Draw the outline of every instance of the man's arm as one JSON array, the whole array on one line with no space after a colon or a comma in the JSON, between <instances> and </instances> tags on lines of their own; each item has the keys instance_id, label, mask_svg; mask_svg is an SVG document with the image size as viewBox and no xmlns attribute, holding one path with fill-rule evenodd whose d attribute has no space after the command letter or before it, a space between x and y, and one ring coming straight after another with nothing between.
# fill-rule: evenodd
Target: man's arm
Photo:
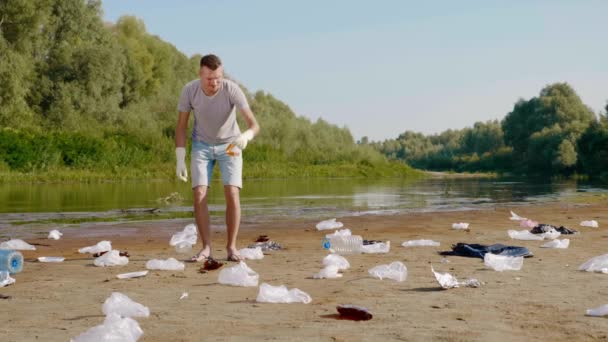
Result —
<instances>
[{"instance_id":1,"label":"man's arm","mask_svg":"<svg viewBox=\"0 0 608 342\"><path fill-rule=\"evenodd\" d=\"M260 128L258 124L254 114L249 107L248 107L240 109L241 116L242 115L246 122L248 126L248 130L252 131L254 136L258 135Z\"/></svg>"},{"instance_id":2,"label":"man's arm","mask_svg":"<svg viewBox=\"0 0 608 342\"><path fill-rule=\"evenodd\" d=\"M188 112L179 112L178 120L177 122L175 134L175 141L176 147L185 147L186 145L186 131L188 123L190 113Z\"/></svg>"}]
</instances>

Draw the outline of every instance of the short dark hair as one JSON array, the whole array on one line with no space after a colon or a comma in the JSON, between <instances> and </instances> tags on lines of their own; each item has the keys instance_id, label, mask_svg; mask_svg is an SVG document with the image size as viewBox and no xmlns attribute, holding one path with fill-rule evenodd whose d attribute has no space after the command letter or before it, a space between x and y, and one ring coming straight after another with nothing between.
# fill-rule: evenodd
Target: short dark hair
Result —
<instances>
[{"instance_id":1,"label":"short dark hair","mask_svg":"<svg viewBox=\"0 0 608 342\"><path fill-rule=\"evenodd\" d=\"M204 66L214 71L218 69L218 67L222 65L222 63L219 57L213 54L209 54L204 56L203 56L200 61L200 65L201 69Z\"/></svg>"}]
</instances>

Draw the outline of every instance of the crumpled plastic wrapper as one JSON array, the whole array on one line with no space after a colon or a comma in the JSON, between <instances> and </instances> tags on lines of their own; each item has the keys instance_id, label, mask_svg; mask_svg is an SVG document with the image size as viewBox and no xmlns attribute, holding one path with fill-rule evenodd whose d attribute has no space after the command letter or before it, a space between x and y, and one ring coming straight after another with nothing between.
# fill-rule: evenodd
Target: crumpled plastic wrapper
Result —
<instances>
[{"instance_id":1,"label":"crumpled plastic wrapper","mask_svg":"<svg viewBox=\"0 0 608 342\"><path fill-rule=\"evenodd\" d=\"M78 251L83 254L86 253L93 254L110 251L112 250L112 246L110 241L108 241L104 240L104 241L99 242L95 245L82 248L81 247Z\"/></svg>"},{"instance_id":2,"label":"crumpled plastic wrapper","mask_svg":"<svg viewBox=\"0 0 608 342\"><path fill-rule=\"evenodd\" d=\"M405 281L407 278L407 267L403 263L399 261L395 261L390 264L376 266L368 270L368 273L373 277L381 280L385 278L395 280L399 282Z\"/></svg>"},{"instance_id":3,"label":"crumpled plastic wrapper","mask_svg":"<svg viewBox=\"0 0 608 342\"><path fill-rule=\"evenodd\" d=\"M146 268L150 270L162 270L179 271L183 271L185 268L185 264L181 262L174 258L169 258L165 260L153 259L146 262Z\"/></svg>"},{"instance_id":4,"label":"crumpled plastic wrapper","mask_svg":"<svg viewBox=\"0 0 608 342\"><path fill-rule=\"evenodd\" d=\"M327 220L326 220L319 222L316 226L317 230L324 230L337 229L343 227L343 223L339 222L337 222L335 218Z\"/></svg>"},{"instance_id":5,"label":"crumpled plastic wrapper","mask_svg":"<svg viewBox=\"0 0 608 342\"><path fill-rule=\"evenodd\" d=\"M236 286L253 287L258 286L259 276L256 272L249 268L245 262L241 261L240 263L232 267L222 269L219 274L218 278L218 282L221 284Z\"/></svg>"},{"instance_id":6,"label":"crumpled plastic wrapper","mask_svg":"<svg viewBox=\"0 0 608 342\"><path fill-rule=\"evenodd\" d=\"M94 260L94 265L99 267L118 266L122 266L127 265L129 261L128 257L120 256L120 252L117 250L112 250L100 256Z\"/></svg>"},{"instance_id":7,"label":"crumpled plastic wrapper","mask_svg":"<svg viewBox=\"0 0 608 342\"><path fill-rule=\"evenodd\" d=\"M239 250L239 254L240 254L242 258L253 260L259 260L264 258L264 255L262 251L261 247L257 247L253 248L244 248Z\"/></svg>"},{"instance_id":8,"label":"crumpled plastic wrapper","mask_svg":"<svg viewBox=\"0 0 608 342\"><path fill-rule=\"evenodd\" d=\"M63 234L63 233L57 230L53 230L49 232L48 239L50 239L59 240Z\"/></svg>"},{"instance_id":9,"label":"crumpled plastic wrapper","mask_svg":"<svg viewBox=\"0 0 608 342\"><path fill-rule=\"evenodd\" d=\"M102 310L105 315L115 314L119 315L123 317L149 317L150 313L148 307L134 301L127 296L119 292L113 292L110 297L107 298L103 305Z\"/></svg>"},{"instance_id":10,"label":"crumpled plastic wrapper","mask_svg":"<svg viewBox=\"0 0 608 342\"><path fill-rule=\"evenodd\" d=\"M311 302L311 297L306 293L296 288L289 290L283 285L277 286L273 286L266 283L260 284L258 295L256 299L257 302L266 303L302 303L307 304Z\"/></svg>"},{"instance_id":11,"label":"crumpled plastic wrapper","mask_svg":"<svg viewBox=\"0 0 608 342\"><path fill-rule=\"evenodd\" d=\"M36 250L36 248L35 247L20 239L14 239L0 243L0 249L22 250Z\"/></svg>"}]
</instances>

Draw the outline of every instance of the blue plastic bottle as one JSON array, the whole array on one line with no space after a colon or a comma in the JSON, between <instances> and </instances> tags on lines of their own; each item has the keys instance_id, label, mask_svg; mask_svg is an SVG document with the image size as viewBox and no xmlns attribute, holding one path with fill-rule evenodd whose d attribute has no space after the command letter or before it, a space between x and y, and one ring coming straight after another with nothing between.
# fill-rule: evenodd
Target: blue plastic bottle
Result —
<instances>
[{"instance_id":1,"label":"blue plastic bottle","mask_svg":"<svg viewBox=\"0 0 608 342\"><path fill-rule=\"evenodd\" d=\"M0 271L7 271L11 274L13 274L21 272L23 268L23 255L19 251L7 249L0 249Z\"/></svg>"}]
</instances>

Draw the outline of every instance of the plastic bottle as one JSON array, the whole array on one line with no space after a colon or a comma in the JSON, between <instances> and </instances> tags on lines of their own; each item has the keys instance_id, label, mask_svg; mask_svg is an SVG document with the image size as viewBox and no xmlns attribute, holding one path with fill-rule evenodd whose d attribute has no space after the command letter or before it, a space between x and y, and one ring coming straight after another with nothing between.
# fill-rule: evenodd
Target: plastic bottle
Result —
<instances>
[{"instance_id":1,"label":"plastic bottle","mask_svg":"<svg viewBox=\"0 0 608 342\"><path fill-rule=\"evenodd\" d=\"M334 253L343 255L344 254L354 254L362 252L363 240L361 236L355 235L349 236L333 236L328 239L327 238L323 239L323 244L324 248L328 249Z\"/></svg>"},{"instance_id":2,"label":"plastic bottle","mask_svg":"<svg viewBox=\"0 0 608 342\"><path fill-rule=\"evenodd\" d=\"M21 272L23 268L23 255L19 252L14 250L6 249L0 249L0 271L7 271L11 274L13 274Z\"/></svg>"}]
</instances>

